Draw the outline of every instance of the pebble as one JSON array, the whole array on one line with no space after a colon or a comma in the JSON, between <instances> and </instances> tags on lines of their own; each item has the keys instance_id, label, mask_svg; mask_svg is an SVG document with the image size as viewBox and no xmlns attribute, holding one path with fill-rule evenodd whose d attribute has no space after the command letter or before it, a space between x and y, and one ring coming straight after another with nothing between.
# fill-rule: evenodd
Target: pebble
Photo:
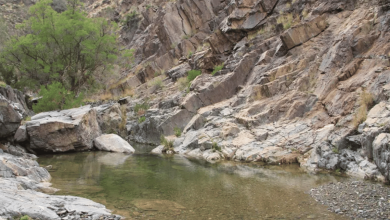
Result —
<instances>
[{"instance_id":1,"label":"pebble","mask_svg":"<svg viewBox=\"0 0 390 220\"><path fill-rule=\"evenodd\" d=\"M344 215L353 219L388 219L388 213L390 213L390 187L385 186L377 183L364 182L360 181L354 181L352 182L346 182L330 183L310 190L309 194L318 202L329 207L329 210L339 214Z\"/></svg>"}]
</instances>

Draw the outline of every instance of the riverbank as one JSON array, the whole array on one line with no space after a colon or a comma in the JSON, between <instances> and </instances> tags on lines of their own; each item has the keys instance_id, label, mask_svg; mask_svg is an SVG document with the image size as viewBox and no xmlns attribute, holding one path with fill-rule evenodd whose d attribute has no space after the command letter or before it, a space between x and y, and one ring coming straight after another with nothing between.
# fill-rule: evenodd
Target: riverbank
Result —
<instances>
[{"instance_id":1,"label":"riverbank","mask_svg":"<svg viewBox=\"0 0 390 220\"><path fill-rule=\"evenodd\" d=\"M112 215L110 211L103 205L84 198L65 195L67 196L50 195L59 190L51 187L51 176L47 170L39 165L36 160L36 156L19 150L14 147L12 152L18 156L9 154L0 149L0 212L0 219L17 219L26 215L34 219L47 220L73 219L82 220L100 219L103 220L118 220L122 217L117 215Z\"/></svg>"},{"instance_id":2,"label":"riverbank","mask_svg":"<svg viewBox=\"0 0 390 220\"><path fill-rule=\"evenodd\" d=\"M351 181L345 182L329 183L314 189L310 190L310 195L318 202L324 205L328 206L328 210L351 218L352 219L390 219L390 187L381 184L377 184L367 181Z\"/></svg>"}]
</instances>

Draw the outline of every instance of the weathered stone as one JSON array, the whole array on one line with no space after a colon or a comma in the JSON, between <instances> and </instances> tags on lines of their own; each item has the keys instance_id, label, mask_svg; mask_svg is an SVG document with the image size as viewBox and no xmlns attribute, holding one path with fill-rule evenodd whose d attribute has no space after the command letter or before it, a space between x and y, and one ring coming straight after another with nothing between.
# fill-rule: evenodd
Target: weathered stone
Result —
<instances>
[{"instance_id":1,"label":"weathered stone","mask_svg":"<svg viewBox=\"0 0 390 220\"><path fill-rule=\"evenodd\" d=\"M121 133L121 132L124 128L121 129L120 126L124 117L126 117L127 116L122 113L119 103L112 104L108 104L99 106L94 108L96 110L97 120L102 133Z\"/></svg>"},{"instance_id":2,"label":"weathered stone","mask_svg":"<svg viewBox=\"0 0 390 220\"><path fill-rule=\"evenodd\" d=\"M29 108L27 101L26 101L28 97L22 92L18 90L14 89L9 86L5 86L7 87L0 87L0 94L2 95L8 100L18 107L14 109L19 112L22 116L22 117L26 117L28 115L33 115L33 113Z\"/></svg>"},{"instance_id":3,"label":"weathered stone","mask_svg":"<svg viewBox=\"0 0 390 220\"><path fill-rule=\"evenodd\" d=\"M18 113L17 108L14 104L5 98L4 96L0 95L0 125L1 123L0 132L0 138L1 138L13 135L14 133L18 128L22 119L22 114Z\"/></svg>"},{"instance_id":4,"label":"weathered stone","mask_svg":"<svg viewBox=\"0 0 390 220\"><path fill-rule=\"evenodd\" d=\"M134 148L126 141L119 136L115 134L107 134L97 137L94 141L94 146L98 149L104 151L116 152L123 153L134 153Z\"/></svg>"},{"instance_id":5,"label":"weathered stone","mask_svg":"<svg viewBox=\"0 0 390 220\"><path fill-rule=\"evenodd\" d=\"M373 159L381 172L389 182L390 180L390 134L386 133L380 133L375 139L373 143Z\"/></svg>"},{"instance_id":6,"label":"weathered stone","mask_svg":"<svg viewBox=\"0 0 390 220\"><path fill-rule=\"evenodd\" d=\"M185 109L180 109L180 110L173 112L170 117L169 117L160 124L159 127L162 131L165 136L173 135L174 134L174 130L177 129L183 130L188 123L192 118L194 114L192 112L188 111Z\"/></svg>"},{"instance_id":7,"label":"weathered stone","mask_svg":"<svg viewBox=\"0 0 390 220\"><path fill-rule=\"evenodd\" d=\"M28 140L27 131L26 127L27 126L23 125L19 127L16 132L14 138L16 142L23 142Z\"/></svg>"},{"instance_id":8,"label":"weathered stone","mask_svg":"<svg viewBox=\"0 0 390 220\"><path fill-rule=\"evenodd\" d=\"M294 47L302 44L321 33L324 29L326 29L328 25L326 21L326 16L320 16L306 23L291 28L281 35L281 39L287 48L288 49L290 49Z\"/></svg>"},{"instance_id":9,"label":"weathered stone","mask_svg":"<svg viewBox=\"0 0 390 220\"><path fill-rule=\"evenodd\" d=\"M206 118L199 114L196 114L186 126L183 130L183 133L185 133L190 130L192 129L197 130L201 128L205 124L206 120Z\"/></svg>"},{"instance_id":10,"label":"weathered stone","mask_svg":"<svg viewBox=\"0 0 390 220\"><path fill-rule=\"evenodd\" d=\"M183 101L181 105L186 109L191 112L196 113L198 109L202 107L203 106L202 102L199 98L195 93L190 93L190 95L187 95Z\"/></svg>"},{"instance_id":11,"label":"weathered stone","mask_svg":"<svg viewBox=\"0 0 390 220\"><path fill-rule=\"evenodd\" d=\"M100 128L96 119L96 111L88 105L83 107L60 111L58 112L55 111L42 113L36 115L32 117L31 121L26 123L27 132L30 140L30 148L37 151L54 152L79 151L89 150L93 148L93 140L101 134Z\"/></svg>"}]
</instances>

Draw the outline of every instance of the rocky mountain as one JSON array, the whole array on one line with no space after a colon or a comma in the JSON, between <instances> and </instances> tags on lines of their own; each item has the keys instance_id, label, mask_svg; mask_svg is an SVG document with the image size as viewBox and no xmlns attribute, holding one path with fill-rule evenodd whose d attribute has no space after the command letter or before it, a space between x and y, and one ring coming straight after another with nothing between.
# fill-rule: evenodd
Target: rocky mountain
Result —
<instances>
[{"instance_id":1,"label":"rocky mountain","mask_svg":"<svg viewBox=\"0 0 390 220\"><path fill-rule=\"evenodd\" d=\"M178 128L184 133L174 140L173 147L176 152L209 160L229 159L243 161L261 161L272 164L300 162L301 166L314 171L320 168L335 170L339 169L356 176L377 179L389 178L389 142L386 138L389 132L390 77L389 64L389 1L361 1L259 0L222 1L218 0L178 0L174 1L91 1L88 7L91 16L107 15L106 11L111 11L109 18L115 21L122 21L121 39L126 47L136 49L136 57L133 69L123 72L123 78L111 87L111 92L117 95L129 88L134 89L135 95L128 98L129 103L142 103L147 99L152 107L145 112L145 120L140 122L135 111L127 125L129 139L144 143L159 144L159 135L171 136ZM188 70L201 70L202 74L195 79L187 90L180 78L186 77ZM211 72L219 65L224 66L212 76ZM214 150L216 144L221 150Z\"/></svg>"},{"instance_id":2,"label":"rocky mountain","mask_svg":"<svg viewBox=\"0 0 390 220\"><path fill-rule=\"evenodd\" d=\"M342 170L351 175L378 180L389 180L390 173L390 122L390 96L389 45L390 1L384 0L367 1L363 0L204 0L119 0L85 1L85 7L91 17L103 16L120 24L120 40L125 48L135 49L135 57L132 67L120 70L121 78L108 87L113 96L123 96L129 89L135 94L120 100L127 110L126 136L129 141L159 145L161 135L173 141L172 152L213 161L227 159L241 161L265 162L271 164L298 163L309 171L316 171L320 169ZM45 145L43 139L48 136L34 130L34 118L27 125L31 146ZM75 141L67 145L68 150L75 146L90 149L92 144L85 144L76 137L83 132L76 132ZM200 70L201 74L190 82L187 78L189 70ZM6 13L12 3L2 0L1 7ZM52 5L60 11L64 2L57 1ZM164 147L160 146L153 152L162 152ZM31 3L19 2L24 7ZM33 140L40 135L38 143ZM54 117L48 113L45 117ZM79 119L81 124L87 122Z\"/></svg>"}]
</instances>

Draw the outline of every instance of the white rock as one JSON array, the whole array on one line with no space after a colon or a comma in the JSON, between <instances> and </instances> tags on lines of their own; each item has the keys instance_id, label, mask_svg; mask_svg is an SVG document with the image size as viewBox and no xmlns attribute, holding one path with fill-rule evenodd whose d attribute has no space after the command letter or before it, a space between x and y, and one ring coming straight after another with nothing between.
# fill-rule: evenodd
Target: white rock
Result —
<instances>
[{"instance_id":1,"label":"white rock","mask_svg":"<svg viewBox=\"0 0 390 220\"><path fill-rule=\"evenodd\" d=\"M125 153L134 153L134 148L126 141L119 136L115 134L106 134L98 137L94 140L94 144L96 148L100 150L107 151Z\"/></svg>"}]
</instances>

